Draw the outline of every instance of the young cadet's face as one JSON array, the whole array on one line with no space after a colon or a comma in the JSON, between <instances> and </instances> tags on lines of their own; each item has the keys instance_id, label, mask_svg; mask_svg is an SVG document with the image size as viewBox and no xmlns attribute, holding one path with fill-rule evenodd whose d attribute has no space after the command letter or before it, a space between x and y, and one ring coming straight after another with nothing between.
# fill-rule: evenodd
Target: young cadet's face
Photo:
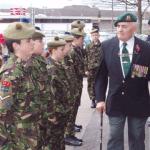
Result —
<instances>
[{"instance_id":1,"label":"young cadet's face","mask_svg":"<svg viewBox=\"0 0 150 150\"><path fill-rule=\"evenodd\" d=\"M78 38L74 38L74 39L73 43L77 46L78 46L82 47L84 42L84 38L85 37L81 36Z\"/></svg>"},{"instance_id":2,"label":"young cadet's face","mask_svg":"<svg viewBox=\"0 0 150 150\"><path fill-rule=\"evenodd\" d=\"M57 47L57 48L54 52L57 58L57 60L62 60L64 57L65 56L64 51L64 46L61 46Z\"/></svg>"},{"instance_id":3,"label":"young cadet's face","mask_svg":"<svg viewBox=\"0 0 150 150\"><path fill-rule=\"evenodd\" d=\"M32 55L33 51L33 43L31 39L22 39L20 42L20 44L15 44L15 48L19 54L20 53L22 56L26 57L30 57Z\"/></svg>"},{"instance_id":4,"label":"young cadet's face","mask_svg":"<svg viewBox=\"0 0 150 150\"><path fill-rule=\"evenodd\" d=\"M33 49L33 53L36 54L42 55L41 54L43 53L44 47L44 43L42 39L35 39L37 40L33 40L34 45Z\"/></svg>"},{"instance_id":5,"label":"young cadet's face","mask_svg":"<svg viewBox=\"0 0 150 150\"><path fill-rule=\"evenodd\" d=\"M92 33L91 36L93 42L97 42L98 41L100 36L99 37L99 33L95 32L96 33Z\"/></svg>"},{"instance_id":6,"label":"young cadet's face","mask_svg":"<svg viewBox=\"0 0 150 150\"><path fill-rule=\"evenodd\" d=\"M136 27L134 23L132 22L119 22L117 25L117 35L118 39L124 41L124 42L129 40L133 35L136 30Z\"/></svg>"},{"instance_id":7,"label":"young cadet's face","mask_svg":"<svg viewBox=\"0 0 150 150\"><path fill-rule=\"evenodd\" d=\"M83 46L84 41L84 37L82 36L78 39L79 45L79 46Z\"/></svg>"},{"instance_id":8,"label":"young cadet's face","mask_svg":"<svg viewBox=\"0 0 150 150\"><path fill-rule=\"evenodd\" d=\"M72 46L72 42L67 42L64 49L64 55L66 56L69 52L70 51Z\"/></svg>"}]
</instances>

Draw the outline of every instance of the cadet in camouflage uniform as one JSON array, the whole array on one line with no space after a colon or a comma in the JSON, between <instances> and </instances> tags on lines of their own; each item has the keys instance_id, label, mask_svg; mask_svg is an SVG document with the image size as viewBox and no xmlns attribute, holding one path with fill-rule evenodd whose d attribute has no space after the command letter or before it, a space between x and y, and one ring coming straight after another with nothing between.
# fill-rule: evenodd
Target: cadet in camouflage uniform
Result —
<instances>
[{"instance_id":1,"label":"cadet in camouflage uniform","mask_svg":"<svg viewBox=\"0 0 150 150\"><path fill-rule=\"evenodd\" d=\"M69 83L71 95L72 96L70 100L69 101L69 106L71 109L71 110L68 117L67 124L65 132L65 143L69 145L78 146L82 145L82 144L81 140L75 137L74 124L74 115L73 117L74 112L75 102L78 91L77 86L78 86L77 84L78 80L77 80L75 71L73 62L70 55L72 48L73 35L65 34L63 38L64 38L67 43L66 43L64 51L67 54L63 60L62 64L65 69L65 71L69 80Z\"/></svg>"},{"instance_id":2,"label":"cadet in camouflage uniform","mask_svg":"<svg viewBox=\"0 0 150 150\"><path fill-rule=\"evenodd\" d=\"M75 101L74 105L74 109L72 109L72 111L70 115L71 120L68 122L65 142L66 142L66 144L74 146L81 146L82 144L82 139L77 139L79 138L75 137L75 132L81 132L79 131L83 128L82 127L81 125L77 125L75 124L77 112L78 112L78 108L80 104L81 95L82 91L82 83L83 77L80 78L79 75L79 70L85 72L83 70L84 62L84 58L85 54L83 48L83 30L85 26L84 22L79 20L76 20L71 23L71 28L74 33L74 31L76 32L74 35L73 33L74 40L72 41L74 41L72 45L72 49L69 54L69 57L68 62L72 62L70 63L70 67L72 65L71 69L75 71L71 71L76 73L72 80L74 80L74 93L75 91L74 97L74 101ZM80 35L78 35L79 31L80 33ZM83 74L80 72L83 76L84 73ZM77 35L75 34L77 33ZM82 36L81 34L82 32ZM78 87L80 88L77 88Z\"/></svg>"},{"instance_id":3,"label":"cadet in camouflage uniform","mask_svg":"<svg viewBox=\"0 0 150 150\"><path fill-rule=\"evenodd\" d=\"M87 77L88 85L88 91L90 99L91 101L92 99L92 103L91 108L95 108L96 106L95 98L94 87L96 75L102 59L102 57L101 44L99 38L99 33L98 29L92 29L91 33L91 37L92 41L86 48L86 57L85 70L86 70L85 74L86 74L88 78Z\"/></svg>"},{"instance_id":4,"label":"cadet in camouflage uniform","mask_svg":"<svg viewBox=\"0 0 150 150\"><path fill-rule=\"evenodd\" d=\"M76 74L76 79L77 77L79 88L78 86L79 90L79 94L78 97L79 97L77 101L79 107L81 96L83 86L82 81L83 83L83 77L85 72L84 69L85 52L85 50L83 48L83 42L85 33L84 33L83 29L77 28L75 28L71 30L71 34L72 34L74 38L72 44L73 50L71 52L71 58L74 63L74 66Z\"/></svg>"},{"instance_id":5,"label":"cadet in camouflage uniform","mask_svg":"<svg viewBox=\"0 0 150 150\"><path fill-rule=\"evenodd\" d=\"M61 62L65 55L64 50L65 44L66 44L65 40L59 38L59 37L55 37L49 42L48 43L48 47L50 54L50 56L47 61L47 66L48 72L51 76L51 85L50 85L53 96L53 106L54 114L55 119L51 119L53 120L53 123L49 123L49 131L47 131L48 136L50 133L48 148L51 150L65 150L65 145L64 136L65 128L68 116L68 114L70 111L69 102L68 100L71 96L69 88L69 83L64 68L61 63Z\"/></svg>"},{"instance_id":6,"label":"cadet in camouflage uniform","mask_svg":"<svg viewBox=\"0 0 150 150\"><path fill-rule=\"evenodd\" d=\"M40 107L35 105L38 105L33 97L38 97L37 93L35 89L35 84L30 74L26 68L27 66L28 58L30 58L32 53L33 44L30 39L35 31L33 26L27 26L22 23L14 22L9 25L4 32L4 36L6 39L6 44L11 55L7 63L2 67L1 71L0 94L0 99L1 97L0 104L0 142L1 150L27 150L31 149L34 150L37 143L37 140L34 135L36 134L36 124L38 124L39 117L38 112L39 114Z\"/></svg>"},{"instance_id":7,"label":"cadet in camouflage uniform","mask_svg":"<svg viewBox=\"0 0 150 150\"><path fill-rule=\"evenodd\" d=\"M33 33L32 38L34 45L33 50L33 54L31 58L30 59L30 66L27 68L30 69L30 73L31 73L36 82L40 83L39 99L43 109L41 116L42 116L41 120L39 124L38 141L37 149L42 150L40 149L44 149L48 142L46 138L46 134L48 126L47 121L51 116L53 112L52 98L50 90L50 86L51 76L48 76L46 60L42 56L44 48L44 44L43 39L44 35L40 30L36 30L34 34Z\"/></svg>"},{"instance_id":8,"label":"cadet in camouflage uniform","mask_svg":"<svg viewBox=\"0 0 150 150\"><path fill-rule=\"evenodd\" d=\"M39 104L41 104L43 111L41 111L41 117L38 125L37 136L38 134L37 141L37 145L36 149L40 150L44 148L47 143L47 139L45 138L47 126L47 121L50 116L53 109L52 108L51 96L49 87L50 83L50 76L48 76L48 74L46 66L47 65L45 60L42 56L44 50L44 46L43 37L45 37L45 35L41 32L39 27L35 27L35 32L32 36L32 41L34 45L33 47L32 56L28 62L28 68L27 68L30 73L31 75L32 73L32 77L39 86L40 87L35 89L40 89L38 93L39 93L37 101L38 100L39 100ZM20 21L27 25L27 26L30 25L30 20L26 19L28 18L23 18ZM36 87L38 87L37 85Z\"/></svg>"},{"instance_id":9,"label":"cadet in camouflage uniform","mask_svg":"<svg viewBox=\"0 0 150 150\"><path fill-rule=\"evenodd\" d=\"M75 123L76 117L80 103L81 96L83 85L82 85L84 73L84 59L85 55L84 51L82 47L83 47L83 43L84 33L82 29L78 28L74 28L71 30L71 34L72 34L74 38L72 44L72 49L70 53L70 58L73 65L74 70L75 74L75 75L74 79L76 83L74 88L76 88L75 93L76 91L74 102L75 100L74 109L72 111L72 122L69 122L73 124L70 127L73 126L75 127ZM70 132L72 130L72 132L68 133L66 140L66 144L75 146L79 146L82 145L82 140L75 137L75 129L76 128L72 129L70 128ZM78 128L76 127L77 130L76 131L78 130L79 133L81 126L78 126Z\"/></svg>"},{"instance_id":10,"label":"cadet in camouflage uniform","mask_svg":"<svg viewBox=\"0 0 150 150\"><path fill-rule=\"evenodd\" d=\"M71 33L74 38L72 44L72 49L70 55L71 58L74 64L74 68L76 73L76 77L78 81L78 86L77 84L78 88L79 86L77 94L78 96L76 98L75 110L74 115L75 115L74 117L76 120L76 117L79 105L80 105L82 90L83 86L82 81L83 83L83 76L85 75L84 72L85 74L84 66L86 54L85 49L83 49L84 39L85 34L84 29L85 25L83 21L77 20L76 20L71 23ZM80 129L83 127L79 125L76 125L74 126Z\"/></svg>"}]
</instances>

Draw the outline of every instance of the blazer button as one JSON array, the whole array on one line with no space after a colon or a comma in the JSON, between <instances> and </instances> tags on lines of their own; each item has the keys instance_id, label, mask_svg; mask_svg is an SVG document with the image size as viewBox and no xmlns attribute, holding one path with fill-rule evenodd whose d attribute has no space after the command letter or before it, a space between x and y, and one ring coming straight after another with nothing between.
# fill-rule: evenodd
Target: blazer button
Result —
<instances>
[{"instance_id":1,"label":"blazer button","mask_svg":"<svg viewBox=\"0 0 150 150\"><path fill-rule=\"evenodd\" d=\"M122 83L125 83L124 79L123 81L122 79Z\"/></svg>"},{"instance_id":2,"label":"blazer button","mask_svg":"<svg viewBox=\"0 0 150 150\"><path fill-rule=\"evenodd\" d=\"M123 92L120 94L124 95L126 93Z\"/></svg>"}]
</instances>

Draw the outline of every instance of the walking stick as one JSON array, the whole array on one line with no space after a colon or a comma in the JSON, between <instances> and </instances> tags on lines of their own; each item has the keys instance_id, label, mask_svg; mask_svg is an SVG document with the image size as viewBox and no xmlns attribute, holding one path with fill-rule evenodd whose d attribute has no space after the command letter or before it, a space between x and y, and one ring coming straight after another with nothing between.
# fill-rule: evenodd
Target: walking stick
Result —
<instances>
[{"instance_id":1,"label":"walking stick","mask_svg":"<svg viewBox=\"0 0 150 150\"><path fill-rule=\"evenodd\" d=\"M102 150L102 146L103 134L103 112L101 112L100 115L100 150Z\"/></svg>"}]
</instances>

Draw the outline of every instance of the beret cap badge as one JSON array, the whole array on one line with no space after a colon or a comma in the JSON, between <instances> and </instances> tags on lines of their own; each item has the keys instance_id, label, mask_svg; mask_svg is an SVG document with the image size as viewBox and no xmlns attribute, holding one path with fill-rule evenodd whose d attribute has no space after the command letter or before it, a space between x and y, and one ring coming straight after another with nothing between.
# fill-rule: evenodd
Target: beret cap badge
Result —
<instances>
[{"instance_id":1,"label":"beret cap badge","mask_svg":"<svg viewBox=\"0 0 150 150\"><path fill-rule=\"evenodd\" d=\"M85 23L83 21L79 20L76 20L72 22L71 25L71 29L76 28L77 28L81 27L83 29L85 27Z\"/></svg>"},{"instance_id":2,"label":"beret cap badge","mask_svg":"<svg viewBox=\"0 0 150 150\"><path fill-rule=\"evenodd\" d=\"M54 40L59 41L59 37L56 36L54 39Z\"/></svg>"},{"instance_id":3,"label":"beret cap badge","mask_svg":"<svg viewBox=\"0 0 150 150\"><path fill-rule=\"evenodd\" d=\"M129 15L126 17L126 21L129 22L131 21L131 17Z\"/></svg>"},{"instance_id":4,"label":"beret cap badge","mask_svg":"<svg viewBox=\"0 0 150 150\"><path fill-rule=\"evenodd\" d=\"M22 29L22 25L18 23L17 25L16 23L16 28L17 30L21 30Z\"/></svg>"},{"instance_id":5,"label":"beret cap badge","mask_svg":"<svg viewBox=\"0 0 150 150\"><path fill-rule=\"evenodd\" d=\"M67 42L63 39L57 36L54 37L54 38L50 40L47 44L48 48L55 48L60 46L64 46L66 43Z\"/></svg>"},{"instance_id":6,"label":"beret cap badge","mask_svg":"<svg viewBox=\"0 0 150 150\"><path fill-rule=\"evenodd\" d=\"M81 23L79 19L77 22L77 24L80 24Z\"/></svg>"},{"instance_id":7,"label":"beret cap badge","mask_svg":"<svg viewBox=\"0 0 150 150\"><path fill-rule=\"evenodd\" d=\"M77 31L82 32L82 29L80 28L77 29L79 30Z\"/></svg>"}]
</instances>

